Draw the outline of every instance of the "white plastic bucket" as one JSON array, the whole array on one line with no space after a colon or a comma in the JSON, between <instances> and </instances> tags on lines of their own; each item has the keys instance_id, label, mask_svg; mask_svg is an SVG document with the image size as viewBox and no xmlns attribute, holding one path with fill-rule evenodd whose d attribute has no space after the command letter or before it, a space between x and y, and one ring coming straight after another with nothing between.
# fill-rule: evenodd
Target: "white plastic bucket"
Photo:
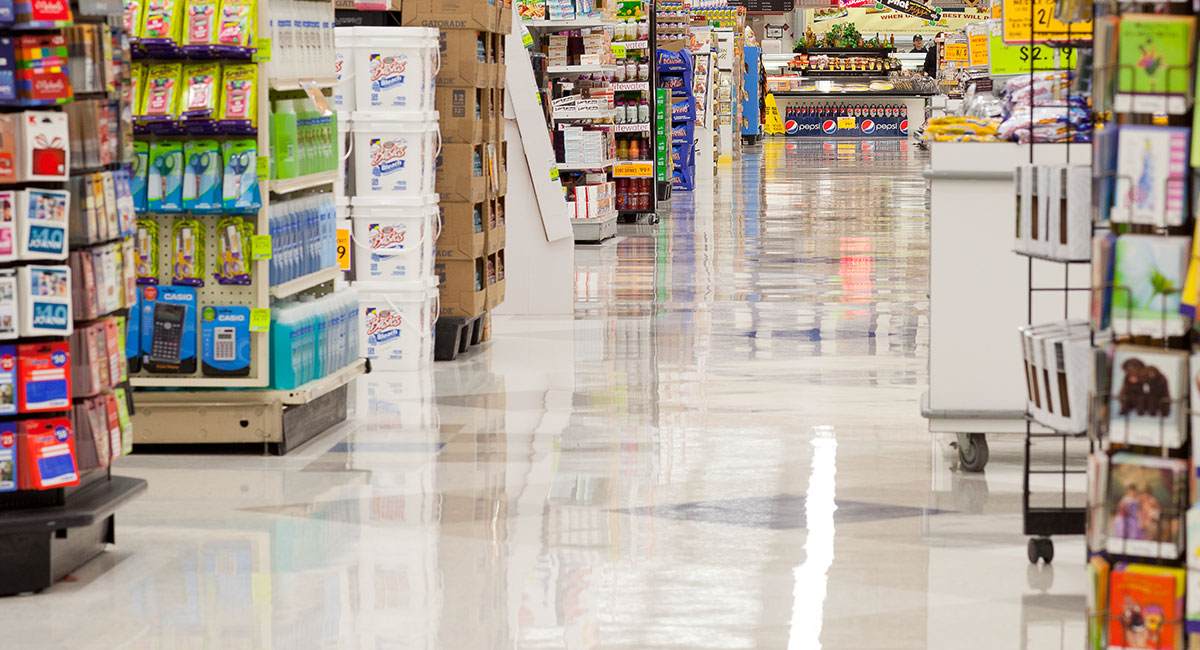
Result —
<instances>
[{"instance_id":1,"label":"white plastic bucket","mask_svg":"<svg viewBox=\"0 0 1200 650\"><path fill-rule=\"evenodd\" d=\"M438 212L436 203L425 199L368 199L354 197L351 210L352 234L356 264L356 282L361 283L384 283L389 288L419 290L425 287L432 276L435 240L438 234L437 226Z\"/></svg>"},{"instance_id":2,"label":"white plastic bucket","mask_svg":"<svg viewBox=\"0 0 1200 650\"><path fill-rule=\"evenodd\" d=\"M434 92L431 73L436 69L439 54L436 38L430 39L430 28L414 27L353 27L348 42L352 53L356 110L373 110L396 109L408 111L432 110L434 106Z\"/></svg>"},{"instance_id":3,"label":"white plastic bucket","mask_svg":"<svg viewBox=\"0 0 1200 650\"><path fill-rule=\"evenodd\" d=\"M335 70L337 82L333 88L332 107L338 111L354 111L356 104L356 92L354 83L355 75L355 62L351 27L336 27L334 31L335 39Z\"/></svg>"},{"instance_id":4,"label":"white plastic bucket","mask_svg":"<svg viewBox=\"0 0 1200 650\"><path fill-rule=\"evenodd\" d=\"M425 196L434 192L436 156L440 134L436 113L374 113L354 112L351 122L351 142L354 178L354 196L388 198Z\"/></svg>"},{"instance_id":5,"label":"white plastic bucket","mask_svg":"<svg viewBox=\"0 0 1200 650\"><path fill-rule=\"evenodd\" d=\"M404 371L419 369L428 357L424 349L431 345L432 330L429 323L430 303L434 299L428 290L375 292L359 289L359 312L361 356L370 359L373 368L382 371Z\"/></svg>"}]
</instances>

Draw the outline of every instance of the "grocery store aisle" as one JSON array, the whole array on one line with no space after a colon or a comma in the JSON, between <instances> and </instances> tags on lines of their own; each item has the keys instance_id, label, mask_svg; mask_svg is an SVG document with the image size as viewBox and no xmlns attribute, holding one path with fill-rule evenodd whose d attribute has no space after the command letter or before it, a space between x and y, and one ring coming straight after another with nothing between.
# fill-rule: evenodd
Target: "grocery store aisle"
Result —
<instances>
[{"instance_id":1,"label":"grocery store aisle","mask_svg":"<svg viewBox=\"0 0 1200 650\"><path fill-rule=\"evenodd\" d=\"M1060 539L1054 568L1029 569L1020 528L1021 445L1014 440L992 442L992 462L984 476L958 473L946 441L932 441L918 412L927 360L927 219L921 155L894 141L829 143L769 140L720 173L715 187L677 195L659 227L624 227L619 241L578 249L576 319L497 318L492 345L463 361L437 365L433 377L372 375L360 381L358 417L285 458L245 456L133 456L120 469L150 480L150 493L121 512L121 537L113 551L44 595L0 602L0 617L13 648L449 648L780 648L844 650L942 648L1077 648L1083 644L1082 543ZM60 626L49 613L87 612L86 622Z\"/></svg>"}]
</instances>

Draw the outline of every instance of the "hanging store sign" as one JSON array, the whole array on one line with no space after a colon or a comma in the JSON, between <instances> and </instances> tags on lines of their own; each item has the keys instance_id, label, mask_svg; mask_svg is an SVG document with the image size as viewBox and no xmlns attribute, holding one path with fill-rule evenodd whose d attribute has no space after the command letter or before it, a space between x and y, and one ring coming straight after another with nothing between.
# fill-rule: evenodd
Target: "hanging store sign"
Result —
<instances>
[{"instance_id":1,"label":"hanging store sign","mask_svg":"<svg viewBox=\"0 0 1200 650\"><path fill-rule=\"evenodd\" d=\"M941 20L941 8L935 8L915 0L879 0L876 4L876 9L883 9L885 8L916 17L927 21L932 25Z\"/></svg>"},{"instance_id":2,"label":"hanging store sign","mask_svg":"<svg viewBox=\"0 0 1200 650\"><path fill-rule=\"evenodd\" d=\"M968 45L965 43L947 43L944 48L944 56L946 61L951 62L968 62Z\"/></svg>"},{"instance_id":3,"label":"hanging store sign","mask_svg":"<svg viewBox=\"0 0 1200 650\"><path fill-rule=\"evenodd\" d=\"M1064 23L1055 18L1055 0L1004 0L1002 7L1003 39L1005 44L1014 45L1055 41L1078 40L1091 40L1093 28L1092 22Z\"/></svg>"},{"instance_id":4,"label":"hanging store sign","mask_svg":"<svg viewBox=\"0 0 1200 650\"><path fill-rule=\"evenodd\" d=\"M873 6L848 8L833 7L828 10L809 10L805 12L806 22L815 34L823 34L835 25L853 24L861 34L872 34L876 32L891 34L918 34L929 35L944 31L950 32L965 28L969 25L987 19L987 10L966 9L962 12L944 11L936 25L930 25L928 21L914 16L889 9L878 9Z\"/></svg>"}]
</instances>

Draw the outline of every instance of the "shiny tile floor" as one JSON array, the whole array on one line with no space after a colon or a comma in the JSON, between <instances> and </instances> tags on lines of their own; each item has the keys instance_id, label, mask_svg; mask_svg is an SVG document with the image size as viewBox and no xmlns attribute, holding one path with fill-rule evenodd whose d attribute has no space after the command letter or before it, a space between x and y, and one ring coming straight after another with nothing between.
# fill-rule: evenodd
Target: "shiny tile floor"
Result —
<instances>
[{"instance_id":1,"label":"shiny tile floor","mask_svg":"<svg viewBox=\"0 0 1200 650\"><path fill-rule=\"evenodd\" d=\"M0 601L3 648L226 650L255 649L547 648L1050 649L1083 647L1082 540L1059 538L1053 568L1029 567L1020 518L1021 444L1013 438L992 440L992 461L984 475L960 473L946 440L933 440L919 411L927 360L927 202L920 154L898 142L803 143L767 141L692 194L677 193L658 227L624 227L616 242L578 248L576 318L497 318L492 345L463 361L437 365L432 377L372 375L356 386L357 417L287 457L140 455L123 460L120 471L149 479L149 493L120 513L116 547L44 594Z\"/></svg>"}]
</instances>

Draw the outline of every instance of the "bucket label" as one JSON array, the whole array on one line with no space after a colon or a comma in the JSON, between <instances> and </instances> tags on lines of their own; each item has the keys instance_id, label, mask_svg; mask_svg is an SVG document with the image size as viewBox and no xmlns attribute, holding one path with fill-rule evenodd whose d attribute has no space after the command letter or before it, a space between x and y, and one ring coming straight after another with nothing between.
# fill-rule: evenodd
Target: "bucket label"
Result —
<instances>
[{"instance_id":1,"label":"bucket label","mask_svg":"<svg viewBox=\"0 0 1200 650\"><path fill-rule=\"evenodd\" d=\"M370 77L371 89L376 92L388 90L403 85L405 81L405 73L407 65L407 55L386 56L372 52L369 56L370 66Z\"/></svg>"},{"instance_id":2,"label":"bucket label","mask_svg":"<svg viewBox=\"0 0 1200 650\"><path fill-rule=\"evenodd\" d=\"M406 140L395 140L386 142L377 138L371 138L370 143L371 169L374 176L381 176L402 170L404 168L407 145Z\"/></svg>"},{"instance_id":3,"label":"bucket label","mask_svg":"<svg viewBox=\"0 0 1200 650\"><path fill-rule=\"evenodd\" d=\"M365 310L366 318L366 332L369 343L376 345L385 343L399 337L401 332L402 318L400 312L389 310L381 310L368 306Z\"/></svg>"},{"instance_id":4,"label":"bucket label","mask_svg":"<svg viewBox=\"0 0 1200 650\"><path fill-rule=\"evenodd\" d=\"M390 248L403 248L405 243L406 235L406 227L402 224L368 224L369 240L371 249L376 250Z\"/></svg>"}]
</instances>

